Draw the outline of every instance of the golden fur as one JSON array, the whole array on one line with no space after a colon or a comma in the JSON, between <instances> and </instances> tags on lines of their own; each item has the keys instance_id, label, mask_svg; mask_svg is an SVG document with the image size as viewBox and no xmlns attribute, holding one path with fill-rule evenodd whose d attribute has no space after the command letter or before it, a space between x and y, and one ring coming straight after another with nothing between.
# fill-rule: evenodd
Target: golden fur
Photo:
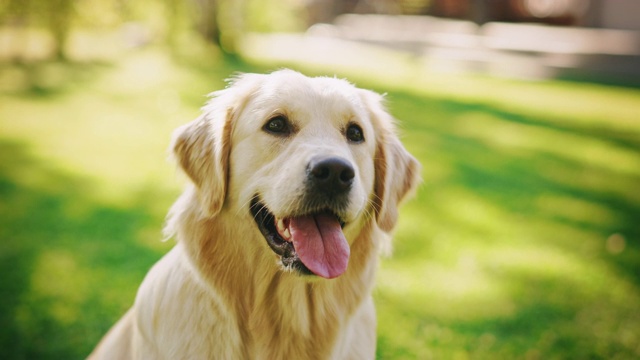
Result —
<instances>
[{"instance_id":1,"label":"golden fur","mask_svg":"<svg viewBox=\"0 0 640 360\"><path fill-rule=\"evenodd\" d=\"M247 74L234 79L227 89L216 92L198 119L176 130L172 150L179 164L192 182L170 210L166 231L177 239L177 245L152 268L142 283L133 306L109 332L89 357L95 359L369 359L375 357L376 333L375 311L371 294L380 249L386 247L397 219L397 205L418 183L419 164L402 146L395 133L394 121L383 108L381 96L334 78L309 78L288 69L267 75ZM299 211L304 188L304 169L310 158L318 154L337 156L353 165L355 173L347 204L341 212L350 254L347 270L333 280L301 274L281 264L258 229L248 208L257 194L276 217L284 217ZM294 131L285 138L264 132L263 125L275 114L284 115L293 122ZM354 122L361 127L365 141L354 145L345 139L344 127Z\"/></svg>"}]
</instances>

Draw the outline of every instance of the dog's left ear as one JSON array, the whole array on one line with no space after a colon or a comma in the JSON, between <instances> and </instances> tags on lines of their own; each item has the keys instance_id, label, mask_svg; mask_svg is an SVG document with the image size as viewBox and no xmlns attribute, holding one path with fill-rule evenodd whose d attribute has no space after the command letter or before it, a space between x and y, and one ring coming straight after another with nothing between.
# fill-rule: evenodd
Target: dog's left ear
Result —
<instances>
[{"instance_id":1,"label":"dog's left ear","mask_svg":"<svg viewBox=\"0 0 640 360\"><path fill-rule=\"evenodd\" d=\"M392 231L397 222L398 212L398 207L404 199L413 193L420 181L420 164L404 147L397 136L395 128L395 120L385 109L382 96L371 91L362 90L363 99L367 107L376 131L376 153L374 161L375 173L375 184L374 182L376 220L380 229L388 233Z\"/></svg>"},{"instance_id":2,"label":"dog's left ear","mask_svg":"<svg viewBox=\"0 0 640 360\"><path fill-rule=\"evenodd\" d=\"M232 80L228 88L212 94L213 98L203 109L203 114L195 120L175 130L172 142L171 149L180 166L194 184L205 216L215 216L222 208L226 199L229 164L229 156L231 149L231 136L235 119L242 110L254 88L257 77L252 74L245 74Z\"/></svg>"}]
</instances>

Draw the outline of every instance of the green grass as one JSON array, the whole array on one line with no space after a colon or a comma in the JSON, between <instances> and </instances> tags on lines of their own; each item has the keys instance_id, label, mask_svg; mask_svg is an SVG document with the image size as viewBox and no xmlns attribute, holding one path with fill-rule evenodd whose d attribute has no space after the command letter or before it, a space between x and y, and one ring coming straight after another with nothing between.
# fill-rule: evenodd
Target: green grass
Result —
<instances>
[{"instance_id":1,"label":"green grass","mask_svg":"<svg viewBox=\"0 0 640 360\"><path fill-rule=\"evenodd\" d=\"M411 357L419 352L422 357L446 358L459 357L486 358L631 358L639 355L640 304L639 279L640 197L640 139L637 126L630 132L619 130L615 124L626 120L627 108L619 109L614 102L606 119L609 129L604 130L597 119L575 117L561 109L571 99L573 88L566 84L508 84L526 91L566 90L566 94L553 101L531 97L531 107L544 106L551 115L545 116L507 109L504 98L499 105L396 93L390 93L391 111L405 121L406 143L423 163L425 182L416 200L405 207L397 238L395 256L384 263L378 293L382 345L379 352L382 358ZM616 91L627 96L635 93L636 101L626 106L640 104L637 92L593 86L589 95L596 102ZM384 331L385 324L391 324L391 331Z\"/></svg>"},{"instance_id":2,"label":"green grass","mask_svg":"<svg viewBox=\"0 0 640 360\"><path fill-rule=\"evenodd\" d=\"M413 79L374 77L343 71L340 75L388 94L390 111L401 121L404 144L422 161L424 182L415 198L403 207L393 255L382 263L375 295L378 309L379 359L634 358L640 356L640 120L640 90L555 81L532 83L476 77L450 77L422 72ZM110 64L47 63L36 66L1 65L0 80L0 342L4 358L83 358L130 304L146 271L173 244L160 242L163 216L184 183L165 156L171 130L195 117L208 92L223 87L223 79L235 71L264 71L267 67L214 56L208 65L171 57L157 49L131 53Z\"/></svg>"}]
</instances>

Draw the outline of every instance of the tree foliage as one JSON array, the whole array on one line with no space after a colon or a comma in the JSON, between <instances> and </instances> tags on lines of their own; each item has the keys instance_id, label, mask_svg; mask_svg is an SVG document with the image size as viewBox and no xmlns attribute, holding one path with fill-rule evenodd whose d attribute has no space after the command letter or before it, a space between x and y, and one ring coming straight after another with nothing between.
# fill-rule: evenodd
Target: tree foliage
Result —
<instances>
[{"instance_id":1,"label":"tree foliage","mask_svg":"<svg viewBox=\"0 0 640 360\"><path fill-rule=\"evenodd\" d=\"M47 33L52 41L51 56L62 60L67 58L69 39L75 30L109 30L116 31L124 25L130 23L139 23L151 33L155 41L163 42L176 47L185 34L198 37L219 47L225 52L234 52L238 40L246 31L281 31L302 30L306 24L306 16L301 2L292 0L278 1L272 0L138 0L134 2L122 0L0 0L0 28L24 31L36 29Z\"/></svg>"}]
</instances>

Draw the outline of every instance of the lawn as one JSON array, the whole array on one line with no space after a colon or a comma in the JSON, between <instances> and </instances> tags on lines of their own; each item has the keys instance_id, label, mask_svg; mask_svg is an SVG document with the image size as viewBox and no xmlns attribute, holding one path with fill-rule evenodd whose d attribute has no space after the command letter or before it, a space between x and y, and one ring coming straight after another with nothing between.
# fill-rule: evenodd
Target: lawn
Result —
<instances>
[{"instance_id":1,"label":"lawn","mask_svg":"<svg viewBox=\"0 0 640 360\"><path fill-rule=\"evenodd\" d=\"M573 82L529 82L423 73L408 81L341 71L360 86L387 93L390 111L400 120L404 144L422 162L424 181L415 198L403 207L392 256L382 262L375 291L379 320L379 359L552 359L579 358L628 359L640 356L640 89ZM131 303L147 269L173 245L160 239L164 214L185 182L167 159L166 149L172 129L196 117L207 93L223 87L223 79L235 71L266 71L274 64L255 64L211 54L207 64L169 56L166 51L151 49L133 51L113 62L76 64L52 62L32 66L0 65L0 312L0 344L4 359L82 359ZM299 66L314 74L334 72Z\"/></svg>"}]
</instances>

